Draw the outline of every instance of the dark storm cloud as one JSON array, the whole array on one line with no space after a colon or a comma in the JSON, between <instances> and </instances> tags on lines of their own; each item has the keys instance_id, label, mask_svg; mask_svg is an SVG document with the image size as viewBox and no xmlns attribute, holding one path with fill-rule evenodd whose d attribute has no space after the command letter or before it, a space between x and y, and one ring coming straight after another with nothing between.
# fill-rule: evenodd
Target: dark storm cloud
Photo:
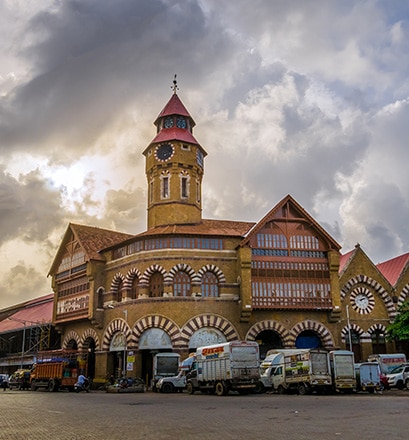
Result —
<instances>
[{"instance_id":1,"label":"dark storm cloud","mask_svg":"<svg viewBox=\"0 0 409 440\"><path fill-rule=\"evenodd\" d=\"M46 240L51 231L56 227L60 226L62 219L62 211L59 204L60 201L59 192L48 184L37 171L33 171L17 180L0 168L0 226L1 232L0 241L0 245L12 239L19 238L27 242L40 241Z\"/></svg>"},{"instance_id":2,"label":"dark storm cloud","mask_svg":"<svg viewBox=\"0 0 409 440\"><path fill-rule=\"evenodd\" d=\"M227 54L229 40L214 36L195 1L131 1L122 0L115 2L85 1L64 1L55 9L38 13L28 25L25 45L20 51L30 60L34 74L31 80L16 88L0 101L0 152L7 154L13 149L31 148L32 152L50 151L57 156L60 148L69 147L63 154L77 154L89 148L126 107L138 101L138 94L146 90L154 90L167 77L170 85L174 73L179 70L197 71L196 81ZM204 60L201 56L217 48L212 59Z\"/></svg>"}]
</instances>

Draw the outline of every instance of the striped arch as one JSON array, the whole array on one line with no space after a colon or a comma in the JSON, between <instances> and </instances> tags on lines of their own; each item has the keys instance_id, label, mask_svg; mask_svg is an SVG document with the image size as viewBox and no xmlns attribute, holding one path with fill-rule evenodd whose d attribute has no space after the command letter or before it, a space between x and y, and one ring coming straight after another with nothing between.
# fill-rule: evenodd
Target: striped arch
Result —
<instances>
[{"instance_id":1,"label":"striped arch","mask_svg":"<svg viewBox=\"0 0 409 440\"><path fill-rule=\"evenodd\" d=\"M88 328L83 334L81 338L81 342L80 345L81 349L84 349L89 348L85 346L86 342L87 339L90 338L94 340L95 344L95 350L98 351L100 350L100 341L99 337L97 333L94 329L90 328Z\"/></svg>"},{"instance_id":2,"label":"striped arch","mask_svg":"<svg viewBox=\"0 0 409 440\"><path fill-rule=\"evenodd\" d=\"M391 320L396 316L396 309L393 302L391 297L387 291L376 281L369 277L362 274L357 276L350 279L343 287L340 293L341 301L343 301L346 295L353 291L359 284L363 284L368 287L369 287L381 297L387 309L388 314Z\"/></svg>"},{"instance_id":3,"label":"striped arch","mask_svg":"<svg viewBox=\"0 0 409 440\"><path fill-rule=\"evenodd\" d=\"M379 331L384 334L386 333L386 327L383 325L378 323L376 324L375 324L370 327L369 326L368 333L371 335Z\"/></svg>"},{"instance_id":4,"label":"striped arch","mask_svg":"<svg viewBox=\"0 0 409 440\"><path fill-rule=\"evenodd\" d=\"M77 332L72 330L73 331L68 332L66 336L64 338L62 345L62 349L68 349L69 342L73 339L76 343L78 348L80 348L81 344L80 342L80 338Z\"/></svg>"},{"instance_id":5,"label":"striped arch","mask_svg":"<svg viewBox=\"0 0 409 440\"><path fill-rule=\"evenodd\" d=\"M281 337L284 347L290 346L290 334L286 328L282 325L276 321L270 320L266 320L258 322L250 328L246 335L245 339L247 340L254 341L261 332L266 330L270 330L274 331Z\"/></svg>"},{"instance_id":6,"label":"striped arch","mask_svg":"<svg viewBox=\"0 0 409 440\"><path fill-rule=\"evenodd\" d=\"M195 332L200 329L204 327L212 327L217 329L221 331L225 336L227 341L232 341L240 339L239 333L229 321L222 317L217 315L211 314L207 314L203 315L198 315L189 320L183 327L180 334L179 346L182 348L188 348L190 339Z\"/></svg>"},{"instance_id":7,"label":"striped arch","mask_svg":"<svg viewBox=\"0 0 409 440\"><path fill-rule=\"evenodd\" d=\"M291 329L290 336L288 341L290 347L295 347L296 338L304 331L313 331L319 335L322 339L322 342L325 348L330 348L334 347L334 340L330 332L322 323L316 321L308 320L303 321L297 324Z\"/></svg>"},{"instance_id":8,"label":"striped arch","mask_svg":"<svg viewBox=\"0 0 409 440\"><path fill-rule=\"evenodd\" d=\"M358 334L360 340L366 336L366 334L362 328L356 324L350 324L350 329ZM349 328L348 326L344 326L341 331L341 337L343 342L346 343L349 339Z\"/></svg>"},{"instance_id":9,"label":"striped arch","mask_svg":"<svg viewBox=\"0 0 409 440\"><path fill-rule=\"evenodd\" d=\"M135 347L135 341L133 337L132 331L124 319L120 318L116 318L109 324L104 333L103 337L102 346L102 350L108 351L110 347L110 343L114 334L120 332L124 334L126 339L128 348L131 349Z\"/></svg>"},{"instance_id":10,"label":"striped arch","mask_svg":"<svg viewBox=\"0 0 409 440\"><path fill-rule=\"evenodd\" d=\"M136 278L140 279L141 278L141 274L139 270L137 268L133 268L129 270L124 279L123 287L128 290L132 288L133 280Z\"/></svg>"},{"instance_id":11,"label":"striped arch","mask_svg":"<svg viewBox=\"0 0 409 440\"><path fill-rule=\"evenodd\" d=\"M222 270L218 267L212 264L208 264L200 269L198 273L199 282L201 281L204 274L204 273L208 272L212 272L217 278L219 284L222 284L226 282L225 276Z\"/></svg>"},{"instance_id":12,"label":"striped arch","mask_svg":"<svg viewBox=\"0 0 409 440\"><path fill-rule=\"evenodd\" d=\"M144 317L137 321L134 327L133 332L133 339L138 347L140 338L144 331L153 328L157 328L162 330L168 334L170 338L173 347L177 347L180 336L180 332L179 328L175 322L164 316L158 315L149 315Z\"/></svg>"},{"instance_id":13,"label":"striped arch","mask_svg":"<svg viewBox=\"0 0 409 440\"><path fill-rule=\"evenodd\" d=\"M140 279L140 283L144 285L149 285L149 280L153 273L157 272L161 273L164 279L164 283L169 283L173 282L169 275L163 267L159 265L155 264L147 268L143 275L142 275Z\"/></svg>"},{"instance_id":14,"label":"striped arch","mask_svg":"<svg viewBox=\"0 0 409 440\"><path fill-rule=\"evenodd\" d=\"M118 290L118 288L122 281L123 283L125 278L124 275L121 273L119 272L115 274L113 279L111 283L110 291L113 292L117 292Z\"/></svg>"},{"instance_id":15,"label":"striped arch","mask_svg":"<svg viewBox=\"0 0 409 440\"><path fill-rule=\"evenodd\" d=\"M197 280L197 276L195 272L191 267L191 266L185 263L179 263L170 270L169 275L173 282L174 277L177 272L181 271L186 272L189 276L192 283L196 282Z\"/></svg>"},{"instance_id":16,"label":"striped arch","mask_svg":"<svg viewBox=\"0 0 409 440\"><path fill-rule=\"evenodd\" d=\"M407 300L409 300L409 285L406 285L402 290L402 291L399 296L397 304L398 308L399 307Z\"/></svg>"}]
</instances>

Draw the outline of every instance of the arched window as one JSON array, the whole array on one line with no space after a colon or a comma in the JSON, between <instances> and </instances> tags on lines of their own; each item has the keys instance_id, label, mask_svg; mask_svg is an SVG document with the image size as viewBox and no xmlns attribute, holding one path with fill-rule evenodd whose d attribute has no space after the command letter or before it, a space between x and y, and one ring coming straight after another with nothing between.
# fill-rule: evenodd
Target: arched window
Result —
<instances>
[{"instance_id":1,"label":"arched window","mask_svg":"<svg viewBox=\"0 0 409 440\"><path fill-rule=\"evenodd\" d=\"M154 272L150 278L149 287L149 296L152 297L159 297L163 296L163 277L161 273L159 272Z\"/></svg>"},{"instance_id":2,"label":"arched window","mask_svg":"<svg viewBox=\"0 0 409 440\"><path fill-rule=\"evenodd\" d=\"M130 295L131 293L131 299L137 299L138 297L138 286L139 280L137 276L135 276L135 277L132 281L131 290Z\"/></svg>"},{"instance_id":3,"label":"arched window","mask_svg":"<svg viewBox=\"0 0 409 440\"><path fill-rule=\"evenodd\" d=\"M211 272L205 272L202 278L201 291L202 298L203 297L218 297L219 293L218 288L218 280L215 274Z\"/></svg>"},{"instance_id":4,"label":"arched window","mask_svg":"<svg viewBox=\"0 0 409 440\"><path fill-rule=\"evenodd\" d=\"M348 333L345 338L345 343L346 347L345 348L354 352L354 354L355 362L362 362L362 353L361 346L360 337L359 333L355 330L351 329L350 334Z\"/></svg>"},{"instance_id":5,"label":"arched window","mask_svg":"<svg viewBox=\"0 0 409 440\"><path fill-rule=\"evenodd\" d=\"M372 344L372 350L373 354L377 354L386 353L386 348L385 337L384 333L380 330L376 330L371 334Z\"/></svg>"},{"instance_id":6,"label":"arched window","mask_svg":"<svg viewBox=\"0 0 409 440\"><path fill-rule=\"evenodd\" d=\"M191 286L190 279L189 275L185 272L184 271L180 271L175 274L174 280L174 284L173 288L174 296L184 296L182 297L190 296L191 292Z\"/></svg>"}]
</instances>

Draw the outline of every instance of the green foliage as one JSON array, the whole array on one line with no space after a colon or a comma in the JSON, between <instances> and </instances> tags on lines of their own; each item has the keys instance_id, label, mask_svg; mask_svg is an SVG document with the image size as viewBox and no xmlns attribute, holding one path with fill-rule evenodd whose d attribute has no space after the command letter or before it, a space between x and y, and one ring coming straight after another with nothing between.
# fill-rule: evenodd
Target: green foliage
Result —
<instances>
[{"instance_id":1,"label":"green foliage","mask_svg":"<svg viewBox=\"0 0 409 440\"><path fill-rule=\"evenodd\" d=\"M393 323L386 328L387 339L392 340L409 341L409 300L406 300L398 309L398 313Z\"/></svg>"}]
</instances>

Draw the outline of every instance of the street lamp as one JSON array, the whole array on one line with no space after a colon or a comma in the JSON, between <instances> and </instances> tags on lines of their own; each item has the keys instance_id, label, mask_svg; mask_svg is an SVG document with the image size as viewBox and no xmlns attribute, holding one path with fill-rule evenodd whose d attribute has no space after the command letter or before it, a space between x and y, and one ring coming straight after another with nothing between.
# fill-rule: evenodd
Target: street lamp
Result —
<instances>
[{"instance_id":1,"label":"street lamp","mask_svg":"<svg viewBox=\"0 0 409 440\"><path fill-rule=\"evenodd\" d=\"M124 331L124 343L123 362L123 375L124 379L126 376L126 372L127 364L126 360L127 350L127 343L126 334ZM125 319L127 323L128 320L128 312L126 309L122 311L125 315Z\"/></svg>"}]
</instances>

